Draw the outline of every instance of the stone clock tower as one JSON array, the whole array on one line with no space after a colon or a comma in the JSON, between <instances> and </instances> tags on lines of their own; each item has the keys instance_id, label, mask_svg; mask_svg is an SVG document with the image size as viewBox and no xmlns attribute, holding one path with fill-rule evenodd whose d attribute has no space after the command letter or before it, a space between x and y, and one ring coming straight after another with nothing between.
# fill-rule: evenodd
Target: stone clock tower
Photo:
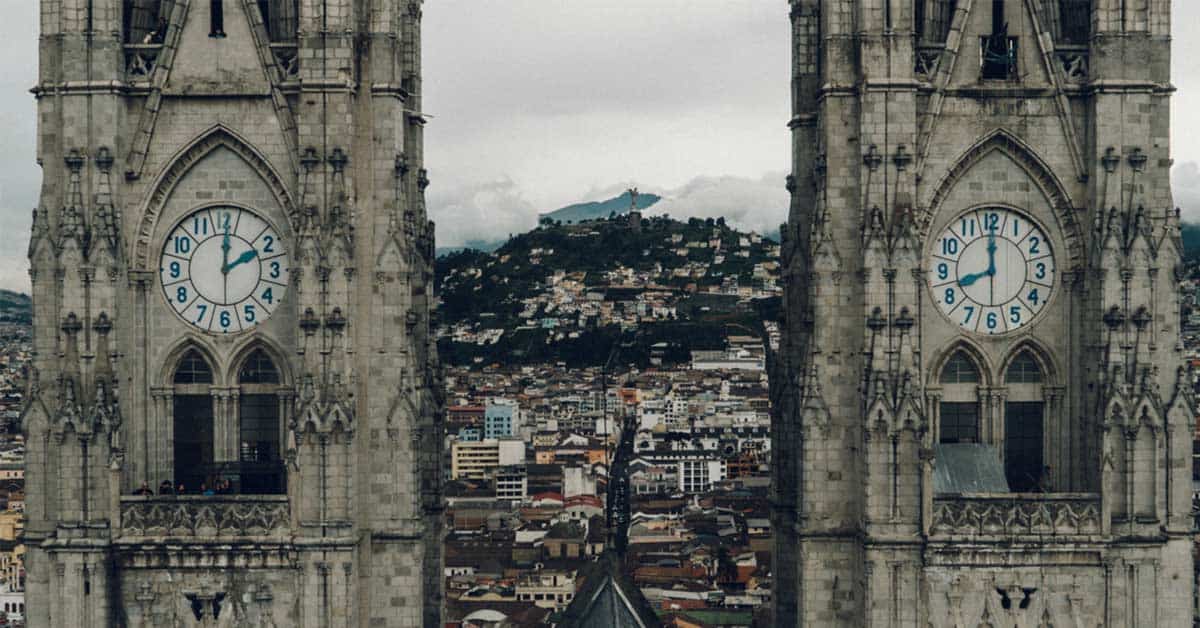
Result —
<instances>
[{"instance_id":1,"label":"stone clock tower","mask_svg":"<svg viewBox=\"0 0 1200 628\"><path fill-rule=\"evenodd\" d=\"M792 206L783 230L786 301L785 340L771 361L775 416L775 619L778 626L912 627L991 626L1191 626L1192 618L1191 484L1192 376L1183 369L1179 327L1180 235L1169 186L1170 0L790 0L794 42Z\"/></svg>"},{"instance_id":2,"label":"stone clock tower","mask_svg":"<svg viewBox=\"0 0 1200 628\"><path fill-rule=\"evenodd\" d=\"M441 601L440 392L430 323L433 228L425 212L421 94L420 0L41 0L38 160L45 174L30 247L36 354L22 426L27 442L28 626L439 626Z\"/></svg>"}]
</instances>

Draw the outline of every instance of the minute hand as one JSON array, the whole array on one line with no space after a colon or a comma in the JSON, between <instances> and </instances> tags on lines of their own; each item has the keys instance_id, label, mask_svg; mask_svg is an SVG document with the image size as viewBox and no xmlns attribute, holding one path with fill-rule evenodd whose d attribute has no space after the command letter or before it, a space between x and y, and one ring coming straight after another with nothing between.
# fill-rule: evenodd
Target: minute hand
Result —
<instances>
[{"instance_id":1,"label":"minute hand","mask_svg":"<svg viewBox=\"0 0 1200 628\"><path fill-rule=\"evenodd\" d=\"M256 249L252 249L245 252L232 262L225 265L224 270L227 272L237 266L247 262L257 257L258 253Z\"/></svg>"}]
</instances>

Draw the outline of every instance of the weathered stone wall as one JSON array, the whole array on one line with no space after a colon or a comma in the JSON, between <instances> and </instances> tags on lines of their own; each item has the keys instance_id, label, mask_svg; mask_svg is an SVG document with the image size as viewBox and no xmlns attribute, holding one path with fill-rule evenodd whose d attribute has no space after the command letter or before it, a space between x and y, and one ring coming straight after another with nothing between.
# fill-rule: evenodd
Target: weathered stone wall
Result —
<instances>
[{"instance_id":1,"label":"weathered stone wall","mask_svg":"<svg viewBox=\"0 0 1200 628\"><path fill-rule=\"evenodd\" d=\"M982 79L982 45L992 31L994 2L922 0L926 21L949 20L912 43L913 2L791 0L794 46L792 208L783 232L786 317L782 350L771 358L775 440L776 624L789 626L1134 625L1184 626L1191 621L1192 570L1186 519L1190 478L1184 450L1193 406L1178 352L1179 225L1169 187L1169 2L1095 1L1087 46L1055 38L1059 27L1041 22L1055 7L1031 0L1009 0L998 20L1016 40L1015 69L1007 79ZM967 333L942 314L927 288L933 239L961 212L984 206L1005 206L1030 215L1050 238L1056 262L1053 296L1034 321L1020 330L994 336ZM942 366L962 349L980 369L980 383L954 389L953 400L977 403L984 441L1004 449L1006 400L1018 390L1003 374L1019 351L1036 355L1043 382L1018 392L1039 395L1043 405L1045 473L1042 494L934 495Z\"/></svg>"},{"instance_id":2,"label":"weathered stone wall","mask_svg":"<svg viewBox=\"0 0 1200 628\"><path fill-rule=\"evenodd\" d=\"M27 436L29 625L185 625L440 626L441 593L440 412L437 359L429 332L433 240L425 210L420 98L420 1L303 1L295 41L270 42L255 0L224 0L224 37L211 37L208 2L176 0L161 45L123 45L121 0L42 0L41 76L37 88L43 189L30 246L35 318L34 378L22 424ZM222 203L253 209L285 240L291 263L288 295L265 324L241 334L215 334L192 328L166 305L158 277L159 253L174 224L196 208ZM154 486L174 474L173 371L184 352L195 348L213 367L214 383L198 387L213 398L218 456L237 456L238 367L256 347L266 351L280 371L281 444L288 456L286 496L122 499L144 481Z\"/></svg>"}]
</instances>

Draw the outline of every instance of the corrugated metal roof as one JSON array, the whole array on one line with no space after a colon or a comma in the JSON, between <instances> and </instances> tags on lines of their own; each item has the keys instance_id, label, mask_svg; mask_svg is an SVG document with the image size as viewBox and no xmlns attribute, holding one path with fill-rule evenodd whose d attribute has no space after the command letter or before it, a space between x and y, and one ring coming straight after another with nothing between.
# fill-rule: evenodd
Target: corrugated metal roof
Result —
<instances>
[{"instance_id":1,"label":"corrugated metal roof","mask_svg":"<svg viewBox=\"0 0 1200 628\"><path fill-rule=\"evenodd\" d=\"M1010 492L999 453L998 448L992 445L968 443L934 445L934 493L1005 493Z\"/></svg>"}]
</instances>

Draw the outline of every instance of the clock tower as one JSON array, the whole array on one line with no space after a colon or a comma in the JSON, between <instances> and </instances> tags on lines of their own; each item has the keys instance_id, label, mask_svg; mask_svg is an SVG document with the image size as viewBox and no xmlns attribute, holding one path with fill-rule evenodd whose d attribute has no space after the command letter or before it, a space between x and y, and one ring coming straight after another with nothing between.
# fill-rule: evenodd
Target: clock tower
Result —
<instances>
[{"instance_id":1,"label":"clock tower","mask_svg":"<svg viewBox=\"0 0 1200 628\"><path fill-rule=\"evenodd\" d=\"M439 626L441 605L440 386L430 322L433 228L425 212L421 92L421 0L41 0L38 160L45 173L30 246L36 352L22 425L27 447L27 625L32 626Z\"/></svg>"},{"instance_id":2,"label":"clock tower","mask_svg":"<svg viewBox=\"0 0 1200 628\"><path fill-rule=\"evenodd\" d=\"M771 360L774 413L775 624L781 626L1188 626L1192 624L1191 454L1194 408L1180 340L1181 241L1170 189L1170 1L1164 0L790 0L793 31L792 206L782 233L786 312L783 341Z\"/></svg>"}]
</instances>

